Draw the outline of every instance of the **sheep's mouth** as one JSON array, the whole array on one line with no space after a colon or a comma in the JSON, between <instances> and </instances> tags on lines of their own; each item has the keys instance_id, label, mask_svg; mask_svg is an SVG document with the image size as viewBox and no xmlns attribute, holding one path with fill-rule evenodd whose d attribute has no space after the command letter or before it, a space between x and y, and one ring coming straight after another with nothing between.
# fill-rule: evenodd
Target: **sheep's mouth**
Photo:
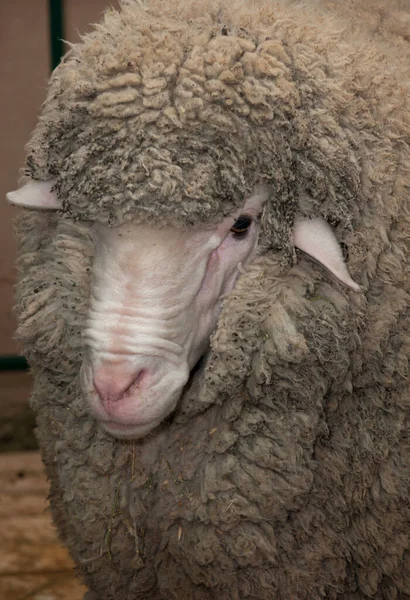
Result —
<instances>
[{"instance_id":1,"label":"sheep's mouth","mask_svg":"<svg viewBox=\"0 0 410 600\"><path fill-rule=\"evenodd\" d=\"M195 397L198 389L200 380L206 364L207 356L207 352L199 359L190 372L189 379L182 389L177 405L173 411L167 416L155 424L151 423L146 426L140 424L126 423L120 423L115 421L99 420L101 427L111 435L120 439L137 441L145 436L144 429L147 429L146 434L154 435L160 432L176 420L182 422L187 416L187 410L181 406L186 396Z\"/></svg>"},{"instance_id":2,"label":"sheep's mouth","mask_svg":"<svg viewBox=\"0 0 410 600\"><path fill-rule=\"evenodd\" d=\"M100 426L112 436L125 440L137 440L142 438L147 434L153 434L160 431L171 423L178 417L179 421L183 420L186 415L186 411L181 406L182 401L186 395L195 396L198 388L200 379L204 370L206 363L207 353L199 359L190 372L189 379L182 389L180 397L176 407L168 416L156 423L139 424L129 423L122 423L115 421L99 419Z\"/></svg>"},{"instance_id":3,"label":"sheep's mouth","mask_svg":"<svg viewBox=\"0 0 410 600\"><path fill-rule=\"evenodd\" d=\"M163 376L156 379L150 378L150 372L141 381L140 385L136 387L130 386L129 391L123 392L121 397L112 399L104 397L94 383L94 376L92 367L85 359L82 368L82 386L89 404L89 408L103 430L116 438L138 440L149 434L155 434L163 430L162 425L168 426L172 422L182 423L194 417L195 413L203 411L204 407L198 408L198 402L200 387L209 352L205 351L190 370L186 369L185 374L182 369L173 373L172 364L162 370ZM178 375L181 379L178 386ZM115 377L115 370L111 377Z\"/></svg>"}]
</instances>

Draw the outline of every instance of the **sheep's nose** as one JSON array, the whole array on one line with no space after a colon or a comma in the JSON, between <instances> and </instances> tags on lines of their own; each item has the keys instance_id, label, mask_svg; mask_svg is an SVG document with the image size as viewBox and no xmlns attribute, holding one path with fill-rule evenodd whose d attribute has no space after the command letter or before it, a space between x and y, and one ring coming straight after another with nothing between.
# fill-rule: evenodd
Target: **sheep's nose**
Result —
<instances>
[{"instance_id":1,"label":"sheep's nose","mask_svg":"<svg viewBox=\"0 0 410 600\"><path fill-rule=\"evenodd\" d=\"M137 368L134 370L125 369L118 365L107 367L101 367L93 372L93 381L94 387L103 405L108 406L118 402L135 393L138 387L141 383L144 376L144 370Z\"/></svg>"}]
</instances>

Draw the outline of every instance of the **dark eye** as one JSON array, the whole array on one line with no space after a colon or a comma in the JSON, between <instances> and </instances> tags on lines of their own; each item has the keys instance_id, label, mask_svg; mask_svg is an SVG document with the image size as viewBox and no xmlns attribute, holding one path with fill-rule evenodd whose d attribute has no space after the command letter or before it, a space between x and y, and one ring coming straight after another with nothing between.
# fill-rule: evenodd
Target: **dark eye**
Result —
<instances>
[{"instance_id":1,"label":"dark eye","mask_svg":"<svg viewBox=\"0 0 410 600\"><path fill-rule=\"evenodd\" d=\"M252 218L247 215L240 215L232 227L230 231L234 234L234 237L244 237L249 229L252 223Z\"/></svg>"}]
</instances>

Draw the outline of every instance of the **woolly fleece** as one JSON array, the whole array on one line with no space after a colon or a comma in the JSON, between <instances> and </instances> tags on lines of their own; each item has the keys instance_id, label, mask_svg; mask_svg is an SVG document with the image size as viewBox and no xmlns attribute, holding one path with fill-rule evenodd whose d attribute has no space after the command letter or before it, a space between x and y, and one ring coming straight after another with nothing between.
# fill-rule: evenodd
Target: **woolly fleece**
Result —
<instances>
[{"instance_id":1,"label":"woolly fleece","mask_svg":"<svg viewBox=\"0 0 410 600\"><path fill-rule=\"evenodd\" d=\"M56 214L22 210L17 225L20 247L17 295L18 335L36 378L31 402L37 413L38 437L51 486L50 495L54 521L95 600L227 600L410 599L409 357L410 353L409 278L409 146L408 65L402 55L409 42L384 30L371 42L366 28L359 32L319 6L286 1L178 2L123 2L121 12L109 11L100 25L72 50L53 74L40 121L28 145L26 176L38 180L54 179L64 210ZM88 221L98 220L114 225L128 220L191 227L215 222L241 204L254 185L262 181L270 187L270 199L264 212L260 255L238 281L234 291L226 301L209 351L169 420L145 439L133 443L115 440L100 430L90 416L78 382L83 350L81 334L87 309L93 251ZM290 232L296 211L323 216L332 224L347 253L350 273L364 288L359 295L345 289L292 248Z\"/></svg>"}]
</instances>

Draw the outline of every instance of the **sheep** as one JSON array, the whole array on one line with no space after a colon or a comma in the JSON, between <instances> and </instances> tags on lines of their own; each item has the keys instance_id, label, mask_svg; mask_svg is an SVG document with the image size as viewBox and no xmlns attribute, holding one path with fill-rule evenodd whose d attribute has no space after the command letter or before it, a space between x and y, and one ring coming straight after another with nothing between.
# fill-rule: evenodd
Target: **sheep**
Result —
<instances>
[{"instance_id":1,"label":"sheep","mask_svg":"<svg viewBox=\"0 0 410 600\"><path fill-rule=\"evenodd\" d=\"M32 367L35 381L31 402L37 414L37 434L50 486L51 509L58 530L94 600L191 599L248 600L389 599L410 598L409 454L408 441L410 314L408 173L410 168L407 68L399 41L355 32L329 10L285 0L173 2L123 0L119 11L108 10L102 23L75 45L52 75L43 113L28 145L23 188L9 195L9 201L23 207L18 217L17 336Z\"/></svg>"}]
</instances>

